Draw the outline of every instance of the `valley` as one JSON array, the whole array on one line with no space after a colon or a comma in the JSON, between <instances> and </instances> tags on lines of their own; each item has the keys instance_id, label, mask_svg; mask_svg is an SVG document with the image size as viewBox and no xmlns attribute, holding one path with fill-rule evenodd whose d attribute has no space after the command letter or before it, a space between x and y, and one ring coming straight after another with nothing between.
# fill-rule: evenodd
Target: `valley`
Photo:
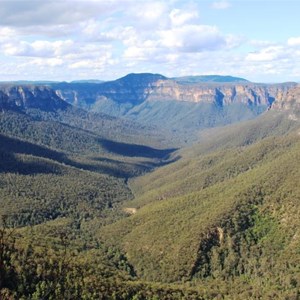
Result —
<instances>
[{"instance_id":1,"label":"valley","mask_svg":"<svg viewBox=\"0 0 300 300\"><path fill-rule=\"evenodd\" d=\"M144 73L128 75L114 81L100 82L52 82L0 83L0 213L2 221L0 232L0 299L7 299L229 299L298 299L300 292L300 226L299 222L300 204L299 168L300 156L300 88L297 83L267 84L253 83L245 79L228 76L193 76L170 78L157 74Z\"/></svg>"}]
</instances>

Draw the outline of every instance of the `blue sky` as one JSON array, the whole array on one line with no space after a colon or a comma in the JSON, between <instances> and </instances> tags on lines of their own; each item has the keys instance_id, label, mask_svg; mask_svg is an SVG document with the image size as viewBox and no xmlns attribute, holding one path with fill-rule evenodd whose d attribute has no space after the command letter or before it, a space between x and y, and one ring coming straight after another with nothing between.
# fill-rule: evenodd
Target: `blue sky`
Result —
<instances>
[{"instance_id":1,"label":"blue sky","mask_svg":"<svg viewBox=\"0 0 300 300\"><path fill-rule=\"evenodd\" d=\"M239 76L258 82L267 82L300 81L300 21L299 17L300 1L211 0L203 1L163 0L105 0L0 0L0 81L19 80L58 80L95 79L108 80L115 79L130 73L150 72L159 73L171 77L189 75L217 74Z\"/></svg>"}]
</instances>

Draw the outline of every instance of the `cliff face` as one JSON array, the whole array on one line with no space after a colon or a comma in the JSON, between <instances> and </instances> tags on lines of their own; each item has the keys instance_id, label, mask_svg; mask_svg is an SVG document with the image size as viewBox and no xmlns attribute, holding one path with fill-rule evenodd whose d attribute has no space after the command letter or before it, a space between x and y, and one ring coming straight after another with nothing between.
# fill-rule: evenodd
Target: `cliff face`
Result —
<instances>
[{"instance_id":1,"label":"cliff face","mask_svg":"<svg viewBox=\"0 0 300 300\"><path fill-rule=\"evenodd\" d=\"M161 75L151 74L132 74L115 81L98 84L90 84L86 87L82 84L69 84L52 86L62 98L75 105L97 111L105 111L108 106L113 110L117 110L118 115L124 115L133 107L140 105L146 101L181 101L193 103L204 103L215 104L219 106L234 104L242 104L252 106L270 106L276 99L280 99L284 97L289 89L295 85L294 83L274 84L256 84L248 82L232 83L182 83L175 80L167 79Z\"/></svg>"},{"instance_id":2,"label":"cliff face","mask_svg":"<svg viewBox=\"0 0 300 300\"><path fill-rule=\"evenodd\" d=\"M115 81L98 84L82 84L66 83L53 86L59 96L68 102L86 109L111 115L117 117L126 117L150 125L164 126L173 129L199 129L224 125L253 118L268 109L274 101L284 99L290 89L297 84L293 83L275 84L257 84L245 81L237 82L204 82L182 81L174 79L169 79L157 74L130 74Z\"/></svg>"},{"instance_id":3,"label":"cliff face","mask_svg":"<svg viewBox=\"0 0 300 300\"><path fill-rule=\"evenodd\" d=\"M34 108L46 111L51 111L59 109L65 109L70 105L59 97L54 90L48 87L40 86L18 86L4 85L0 85L0 109L24 110Z\"/></svg>"},{"instance_id":4,"label":"cliff face","mask_svg":"<svg viewBox=\"0 0 300 300\"><path fill-rule=\"evenodd\" d=\"M86 83L60 83L51 85L53 89L55 89L58 95L70 103L85 108L93 108L97 102L104 102L108 100L121 105L128 104L131 106L139 105L147 99L148 95L147 89L153 85L156 81L167 79L163 76L158 74L143 73L145 74L130 74L124 77L114 81L106 82L100 84Z\"/></svg>"},{"instance_id":5,"label":"cliff face","mask_svg":"<svg viewBox=\"0 0 300 300\"><path fill-rule=\"evenodd\" d=\"M283 111L292 110L300 111L300 85L298 85L294 87L290 89L289 89L285 95L281 97L278 97L274 103L272 105L272 109L275 110L279 110Z\"/></svg>"},{"instance_id":6,"label":"cliff face","mask_svg":"<svg viewBox=\"0 0 300 300\"><path fill-rule=\"evenodd\" d=\"M145 93L148 94L147 100L156 100L154 101L169 100L184 101L196 103L204 102L209 103L215 103L221 106L237 103L260 106L258 105L270 106L277 98L281 99L294 84L265 85L248 83L246 84L208 84L181 84L171 80L159 80L152 86L146 89Z\"/></svg>"},{"instance_id":7,"label":"cliff face","mask_svg":"<svg viewBox=\"0 0 300 300\"><path fill-rule=\"evenodd\" d=\"M144 124L157 126L174 130L195 130L224 125L253 118L270 108L283 110L296 104L299 106L299 87L294 83L272 84L258 84L247 82L184 82L166 78L160 74L145 74L131 74L114 81L102 83L59 83L51 84L50 87L26 85L21 86L15 85L0 85L0 109L7 109L24 110L33 108L45 111L54 111L58 109L66 109L70 104L89 110L106 114L117 117L126 117Z\"/></svg>"},{"instance_id":8,"label":"cliff face","mask_svg":"<svg viewBox=\"0 0 300 300\"><path fill-rule=\"evenodd\" d=\"M284 97L280 98L277 98L275 102L271 105L271 110L285 112L288 114L288 118L291 120L295 121L299 121L300 119L300 85L297 85L289 90Z\"/></svg>"}]
</instances>

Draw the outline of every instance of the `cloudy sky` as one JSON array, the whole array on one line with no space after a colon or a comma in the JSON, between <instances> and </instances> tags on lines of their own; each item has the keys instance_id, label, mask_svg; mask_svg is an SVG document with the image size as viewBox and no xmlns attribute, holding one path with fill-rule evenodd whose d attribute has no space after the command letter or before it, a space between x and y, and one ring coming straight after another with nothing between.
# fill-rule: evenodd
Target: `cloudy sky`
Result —
<instances>
[{"instance_id":1,"label":"cloudy sky","mask_svg":"<svg viewBox=\"0 0 300 300\"><path fill-rule=\"evenodd\" d=\"M258 82L300 81L300 21L299 17L300 1L278 0L248 0L108 0L0 0L0 81L19 80L59 80L94 79L109 80L118 78L129 73L152 72L171 77L189 75L217 74L239 76Z\"/></svg>"}]
</instances>

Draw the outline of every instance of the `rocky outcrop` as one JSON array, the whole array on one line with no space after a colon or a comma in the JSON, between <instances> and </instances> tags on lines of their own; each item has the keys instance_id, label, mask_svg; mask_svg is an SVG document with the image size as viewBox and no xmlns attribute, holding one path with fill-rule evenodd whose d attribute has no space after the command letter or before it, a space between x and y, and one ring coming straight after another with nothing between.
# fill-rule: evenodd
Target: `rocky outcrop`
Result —
<instances>
[{"instance_id":1,"label":"rocky outcrop","mask_svg":"<svg viewBox=\"0 0 300 300\"><path fill-rule=\"evenodd\" d=\"M59 97L54 90L48 87L42 86L38 86L6 85L2 84L4 85L0 85L0 107L2 110L5 109L17 110L19 111L33 108L38 109L45 111L52 111L60 109L65 109L70 106L70 105Z\"/></svg>"}]
</instances>

